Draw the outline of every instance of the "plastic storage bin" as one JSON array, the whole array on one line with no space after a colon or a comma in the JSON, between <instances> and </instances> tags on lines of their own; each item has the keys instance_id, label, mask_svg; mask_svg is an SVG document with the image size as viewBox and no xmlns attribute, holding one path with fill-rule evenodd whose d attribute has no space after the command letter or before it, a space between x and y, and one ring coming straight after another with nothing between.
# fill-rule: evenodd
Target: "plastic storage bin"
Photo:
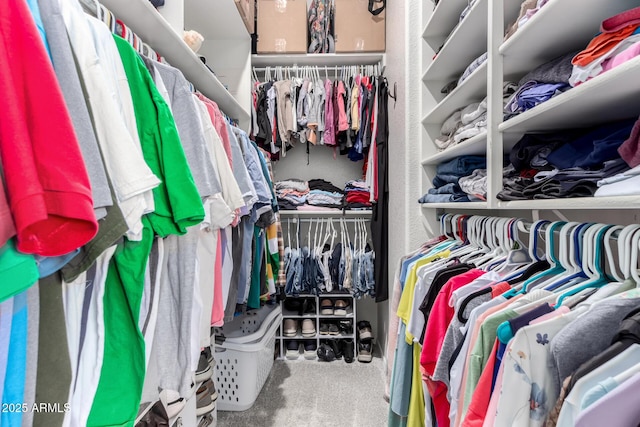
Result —
<instances>
[{"instance_id":1,"label":"plastic storage bin","mask_svg":"<svg viewBox=\"0 0 640 427\"><path fill-rule=\"evenodd\" d=\"M227 323L221 328L215 328L215 336L225 336L224 342L217 344L215 349L216 369L216 383L218 392L217 409L221 411L243 411L248 409L253 405L265 382L272 368L274 359L274 349L276 333L281 321L282 313L279 305L273 306L264 306L258 310L253 310L235 318L232 322Z\"/></svg>"}]
</instances>

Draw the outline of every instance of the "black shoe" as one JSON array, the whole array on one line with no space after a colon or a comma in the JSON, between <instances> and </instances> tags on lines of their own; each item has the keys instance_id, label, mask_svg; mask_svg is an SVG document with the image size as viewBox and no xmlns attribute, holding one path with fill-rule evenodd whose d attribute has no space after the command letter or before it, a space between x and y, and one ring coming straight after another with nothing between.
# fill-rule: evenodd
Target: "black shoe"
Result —
<instances>
[{"instance_id":1,"label":"black shoe","mask_svg":"<svg viewBox=\"0 0 640 427\"><path fill-rule=\"evenodd\" d=\"M340 331L341 334L346 335L351 335L353 331L353 324L352 320L340 320L338 323L338 327Z\"/></svg>"},{"instance_id":2,"label":"black shoe","mask_svg":"<svg viewBox=\"0 0 640 427\"><path fill-rule=\"evenodd\" d=\"M338 327L337 324L333 323L329 323L331 324L328 324L328 333L331 335L337 335L341 332L340 331Z\"/></svg>"},{"instance_id":3,"label":"black shoe","mask_svg":"<svg viewBox=\"0 0 640 427\"><path fill-rule=\"evenodd\" d=\"M296 340L291 340L286 343L286 358L289 359L296 359L300 356L299 347L300 342Z\"/></svg>"},{"instance_id":4,"label":"black shoe","mask_svg":"<svg viewBox=\"0 0 640 427\"><path fill-rule=\"evenodd\" d=\"M304 343L304 355L305 359L313 359L316 357L317 351L317 345L315 340L305 340Z\"/></svg>"},{"instance_id":5,"label":"black shoe","mask_svg":"<svg viewBox=\"0 0 640 427\"><path fill-rule=\"evenodd\" d=\"M319 332L322 335L328 335L329 333L329 324L327 323L320 323Z\"/></svg>"},{"instance_id":6,"label":"black shoe","mask_svg":"<svg viewBox=\"0 0 640 427\"><path fill-rule=\"evenodd\" d=\"M358 335L359 341L371 341L373 338L372 330L370 322L366 321L359 321L357 324Z\"/></svg>"},{"instance_id":7,"label":"black shoe","mask_svg":"<svg viewBox=\"0 0 640 427\"><path fill-rule=\"evenodd\" d=\"M372 361L372 345L371 341L367 341L365 342L359 342L358 345L358 361L362 363L368 363Z\"/></svg>"},{"instance_id":8,"label":"black shoe","mask_svg":"<svg viewBox=\"0 0 640 427\"><path fill-rule=\"evenodd\" d=\"M316 312L315 301L311 299L305 299L302 305L302 309L301 310L300 315L310 314L315 316Z\"/></svg>"},{"instance_id":9,"label":"black shoe","mask_svg":"<svg viewBox=\"0 0 640 427\"><path fill-rule=\"evenodd\" d=\"M330 362L335 360L336 358L335 353L331 346L326 343L322 343L318 348L317 353L319 360L324 361Z\"/></svg>"},{"instance_id":10,"label":"black shoe","mask_svg":"<svg viewBox=\"0 0 640 427\"><path fill-rule=\"evenodd\" d=\"M301 299L297 298L288 298L284 300L284 307L287 311L294 312L298 312L300 316L302 314L302 310L303 302Z\"/></svg>"},{"instance_id":11,"label":"black shoe","mask_svg":"<svg viewBox=\"0 0 640 427\"><path fill-rule=\"evenodd\" d=\"M354 360L354 343L353 339L344 339L346 340L342 340L342 350L344 359L346 363L352 363Z\"/></svg>"},{"instance_id":12,"label":"black shoe","mask_svg":"<svg viewBox=\"0 0 640 427\"><path fill-rule=\"evenodd\" d=\"M337 359L341 359L343 355L341 342L338 340L330 340L330 342L329 343L335 354L335 358Z\"/></svg>"}]
</instances>

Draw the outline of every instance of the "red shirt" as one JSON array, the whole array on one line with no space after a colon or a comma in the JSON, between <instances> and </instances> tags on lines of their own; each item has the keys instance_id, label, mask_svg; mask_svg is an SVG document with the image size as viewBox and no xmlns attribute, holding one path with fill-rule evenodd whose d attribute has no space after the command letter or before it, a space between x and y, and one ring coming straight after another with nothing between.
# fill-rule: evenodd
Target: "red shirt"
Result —
<instances>
[{"instance_id":1,"label":"red shirt","mask_svg":"<svg viewBox=\"0 0 640 427\"><path fill-rule=\"evenodd\" d=\"M496 339L486 366L481 375L474 393L466 415L461 425L464 427L481 427L486 416L491 396L491 389L496 359L497 350L500 342Z\"/></svg>"},{"instance_id":2,"label":"red shirt","mask_svg":"<svg viewBox=\"0 0 640 427\"><path fill-rule=\"evenodd\" d=\"M15 235L15 227L14 223L8 203L6 197L4 187L2 180L0 175L0 247L1 249L10 238Z\"/></svg>"},{"instance_id":3,"label":"red shirt","mask_svg":"<svg viewBox=\"0 0 640 427\"><path fill-rule=\"evenodd\" d=\"M429 377L433 375L440 352L443 344L447 329L455 313L454 309L448 305L454 291L468 284L485 273L484 271L473 269L448 280L441 290L436 298L427 322L420 363L424 374ZM449 427L449 403L446 396L446 385L439 381L427 379L426 383L435 409L438 427Z\"/></svg>"},{"instance_id":4,"label":"red shirt","mask_svg":"<svg viewBox=\"0 0 640 427\"><path fill-rule=\"evenodd\" d=\"M47 256L59 256L70 252L85 244L97 234L98 226L95 218L89 181L76 136L51 63L26 3L22 1L2 1L0 5L0 65L0 90L1 96L0 117L0 156L6 182L8 199L17 232L17 247L19 251Z\"/></svg>"}]
</instances>

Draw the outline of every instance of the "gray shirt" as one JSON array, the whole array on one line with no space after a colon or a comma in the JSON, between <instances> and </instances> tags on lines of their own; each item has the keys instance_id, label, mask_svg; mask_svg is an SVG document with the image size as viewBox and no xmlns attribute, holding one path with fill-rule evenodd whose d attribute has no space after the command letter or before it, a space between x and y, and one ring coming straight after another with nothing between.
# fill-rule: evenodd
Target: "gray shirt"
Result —
<instances>
[{"instance_id":1,"label":"gray shirt","mask_svg":"<svg viewBox=\"0 0 640 427\"><path fill-rule=\"evenodd\" d=\"M77 138L90 181L96 218L100 219L106 216L105 208L113 204L106 173L83 92L81 81L76 68L75 61L58 2L54 0L38 0L43 24L46 33L54 68Z\"/></svg>"},{"instance_id":2,"label":"gray shirt","mask_svg":"<svg viewBox=\"0 0 640 427\"><path fill-rule=\"evenodd\" d=\"M621 322L629 312L640 306L640 298L622 298L618 297L605 301L593 306L589 311L568 325L551 340L551 359L550 368L552 372L556 387L559 390L564 379L570 375L582 364L606 349L611 345L612 340L618 331Z\"/></svg>"},{"instance_id":3,"label":"gray shirt","mask_svg":"<svg viewBox=\"0 0 640 427\"><path fill-rule=\"evenodd\" d=\"M180 71L168 65L160 63L154 63L160 77L166 88L169 95L171 108L180 139L197 188L201 197L204 198L221 192L221 185L216 174L198 117L198 112L189 88L188 82Z\"/></svg>"}]
</instances>

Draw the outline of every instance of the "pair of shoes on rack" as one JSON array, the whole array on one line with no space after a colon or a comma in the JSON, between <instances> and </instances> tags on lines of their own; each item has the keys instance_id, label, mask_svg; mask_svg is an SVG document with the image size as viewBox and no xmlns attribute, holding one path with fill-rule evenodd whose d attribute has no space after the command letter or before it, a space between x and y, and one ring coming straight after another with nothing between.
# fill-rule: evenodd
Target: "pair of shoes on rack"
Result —
<instances>
[{"instance_id":1,"label":"pair of shoes on rack","mask_svg":"<svg viewBox=\"0 0 640 427\"><path fill-rule=\"evenodd\" d=\"M358 340L358 361L362 363L368 363L372 361L373 341L373 335L371 326L370 322L365 320L357 322Z\"/></svg>"},{"instance_id":2,"label":"pair of shoes on rack","mask_svg":"<svg viewBox=\"0 0 640 427\"><path fill-rule=\"evenodd\" d=\"M316 356L317 346L315 340L306 340L302 341L294 340L289 340L286 345L286 358L290 360L295 360L299 358L300 352L300 346L302 343L304 350L304 359L314 359Z\"/></svg>"},{"instance_id":3,"label":"pair of shoes on rack","mask_svg":"<svg viewBox=\"0 0 640 427\"><path fill-rule=\"evenodd\" d=\"M353 324L352 320L343 319L338 321L332 320L321 320L319 330L320 335L336 335L340 334L345 335L351 335L353 328Z\"/></svg>"},{"instance_id":4,"label":"pair of shoes on rack","mask_svg":"<svg viewBox=\"0 0 640 427\"><path fill-rule=\"evenodd\" d=\"M321 315L339 315L343 316L347 315L347 311L349 304L347 301L340 299L334 301L327 298L320 301Z\"/></svg>"},{"instance_id":5,"label":"pair of shoes on rack","mask_svg":"<svg viewBox=\"0 0 640 427\"><path fill-rule=\"evenodd\" d=\"M339 328L336 322L326 321L321 321L320 324L319 331L320 335L338 335L340 332Z\"/></svg>"},{"instance_id":6,"label":"pair of shoes on rack","mask_svg":"<svg viewBox=\"0 0 640 427\"><path fill-rule=\"evenodd\" d=\"M345 339L343 340L329 340L320 344L317 352L319 360L329 362L340 359L344 357L345 363L352 363L354 359L354 343L352 339Z\"/></svg>"},{"instance_id":7,"label":"pair of shoes on rack","mask_svg":"<svg viewBox=\"0 0 640 427\"><path fill-rule=\"evenodd\" d=\"M209 379L202 384L199 388L196 393L196 415L201 416L207 414L211 412L215 409L215 405L218 397L218 394L216 390L215 385L211 379Z\"/></svg>"},{"instance_id":8,"label":"pair of shoes on rack","mask_svg":"<svg viewBox=\"0 0 640 427\"><path fill-rule=\"evenodd\" d=\"M284 309L292 313L297 313L297 315L302 316L306 314L314 315L316 312L316 308L314 299L310 298L305 298L287 297L284 301L283 305Z\"/></svg>"},{"instance_id":9,"label":"pair of shoes on rack","mask_svg":"<svg viewBox=\"0 0 640 427\"><path fill-rule=\"evenodd\" d=\"M316 334L315 322L314 319L306 319L302 320L301 328L300 323L298 319L288 319L290 318L284 320L283 333L283 337L295 337L298 333L299 328L301 330L302 337L314 337Z\"/></svg>"}]
</instances>

